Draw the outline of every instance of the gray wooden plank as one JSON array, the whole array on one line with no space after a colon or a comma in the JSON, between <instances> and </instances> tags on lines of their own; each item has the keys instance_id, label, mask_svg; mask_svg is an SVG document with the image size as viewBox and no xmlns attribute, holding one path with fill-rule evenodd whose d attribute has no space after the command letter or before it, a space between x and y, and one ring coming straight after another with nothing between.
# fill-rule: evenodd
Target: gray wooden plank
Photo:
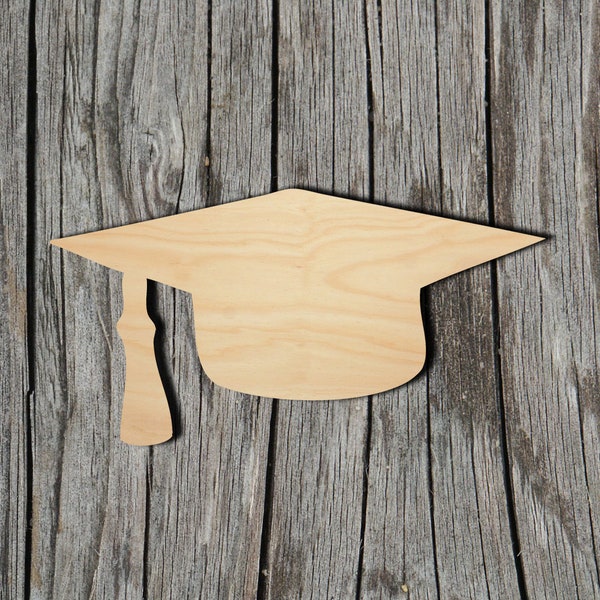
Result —
<instances>
[{"instance_id":1,"label":"gray wooden plank","mask_svg":"<svg viewBox=\"0 0 600 600\"><path fill-rule=\"evenodd\" d=\"M428 394L427 373L423 372L406 385L373 398L371 443L368 469L369 479L366 514L361 598L402 598L408 592L412 598L438 598L433 524L431 519ZM377 202L418 210L432 210L440 194L438 158L435 16L435 3L367 2L369 50L372 74L374 197Z\"/></svg>"},{"instance_id":2,"label":"gray wooden plank","mask_svg":"<svg viewBox=\"0 0 600 600\"><path fill-rule=\"evenodd\" d=\"M433 357L429 372L429 388L434 516L440 598L515 598L519 596L517 569L513 550L504 476L505 469L500 409L496 391L495 339L493 309L492 264L485 264L436 284L430 289L431 327ZM437 38L441 184L442 192L439 209L444 215L485 223L490 222L486 166L487 152L485 104L486 84L486 10L483 0L466 3L442 3L437 5Z\"/></svg>"},{"instance_id":3,"label":"gray wooden plank","mask_svg":"<svg viewBox=\"0 0 600 600\"><path fill-rule=\"evenodd\" d=\"M517 579L513 560L503 477L500 420L496 397L490 269L488 265L451 278L428 289L425 315L429 347L426 371L406 386L374 399L363 579L364 597L397 597L403 590L419 597L512 597L518 594ZM485 111L485 12L483 2L466 5L424 3L416 7L399 1L395 6L382 2L379 12L374 3L368 4L370 49L373 75L375 198L393 204L487 223Z\"/></svg>"},{"instance_id":4,"label":"gray wooden plank","mask_svg":"<svg viewBox=\"0 0 600 600\"><path fill-rule=\"evenodd\" d=\"M181 434L174 442L153 449L147 556L148 598L255 598L257 593L271 401L225 390L213 384L200 368L194 337L191 300L189 295L161 287L159 305L165 324L165 350L176 391ZM162 104L165 130L179 114L185 146L182 153L184 162L179 197L172 199L171 211L184 211L269 192L271 172L271 11L269 5L226 1L207 4L198 3L186 13L182 6L170 31L156 37L175 38L173 49L155 54L150 47L145 59L161 72L168 72L172 61L176 67L172 76L165 77L142 117L149 122L160 122L154 111ZM191 34L178 38L188 28Z\"/></svg>"},{"instance_id":5,"label":"gray wooden plank","mask_svg":"<svg viewBox=\"0 0 600 600\"><path fill-rule=\"evenodd\" d=\"M98 229L165 215L167 202L159 203L160 192L169 198L176 194L177 173L172 161L165 161L163 156L178 152L177 122L172 123L167 133L140 120L141 108L151 95L148 90L159 85L163 74L152 70L147 74L146 87L134 84L134 73L140 66L147 67L140 57L143 49L152 45L158 53L168 41L158 39L151 10L145 3L103 4L91 12L96 22L96 44L88 49L92 56L94 122L96 175L98 182L100 208L92 229ZM121 275L108 271L108 301L103 301L106 312L99 320L110 341L108 348L110 354L100 366L108 365L110 380L104 392L106 398L110 392L109 433L104 482L106 496L102 500L103 519L100 537L91 541L97 557L90 594L92 598L147 598L146 547L148 532L148 490L152 468L151 450L124 445L119 439L120 417L125 370L123 347L115 326L122 312ZM151 190L160 190L156 198L151 196ZM84 262L86 273L90 266Z\"/></svg>"},{"instance_id":6,"label":"gray wooden plank","mask_svg":"<svg viewBox=\"0 0 600 600\"><path fill-rule=\"evenodd\" d=\"M598 342L600 263L598 242L599 70L600 34L599 5L591 0L571 4L550 0L541 4L492 2L492 97L495 207L499 224L547 234L550 239L527 253L518 254L498 264L502 377L514 498L526 588L530 598L600 598L598 559L600 495L598 440L599 354Z\"/></svg>"},{"instance_id":7,"label":"gray wooden plank","mask_svg":"<svg viewBox=\"0 0 600 600\"><path fill-rule=\"evenodd\" d=\"M0 46L3 50L3 62L0 68L0 214L0 245L3 249L0 267L0 339L2 340L0 382L0 527L3 536L0 542L0 599L24 597L26 585L26 535L28 496L27 415L27 394L29 385L27 307L27 160L27 90L28 68L26 57L28 49L28 3L23 1L11 3L0 21Z\"/></svg>"},{"instance_id":8,"label":"gray wooden plank","mask_svg":"<svg viewBox=\"0 0 600 600\"><path fill-rule=\"evenodd\" d=\"M125 447L118 439L120 403L124 378L122 345L113 326L121 311L119 276L85 260L47 248L50 238L121 224L144 215L143 195L121 177L121 164L127 165L129 147L120 142L128 137L117 102L128 84L126 67L133 62L132 48L120 39L125 31L133 34L125 39L134 40L137 18L126 8L103 5L100 11L94 2L38 3L36 21L38 108L36 170L37 177L35 265L36 297L36 396L33 411L33 517L31 594L32 598L143 597L143 543L145 528L147 449Z\"/></svg>"},{"instance_id":9,"label":"gray wooden plank","mask_svg":"<svg viewBox=\"0 0 600 600\"><path fill-rule=\"evenodd\" d=\"M54 288L38 301L43 342L39 383L42 402L36 409L36 480L35 595L42 597L160 597L166 593L196 597L247 597L256 589L270 403L216 392L205 378L201 381L194 343L189 334L173 349L172 358L181 393L177 427L183 429L180 439L152 450L127 447L117 440L124 358L114 326L122 307L118 277L75 257L47 255L44 243L51 238L200 207L205 199L207 6L186 7L162 5L158 11L148 4L103 5L99 11L67 5L47 12L41 7L40 89L53 91L60 82L63 93L49 94L40 110L40 176L55 183L40 192L39 237L40 281ZM221 166L232 188L211 186L218 201L266 191L270 180L270 148L260 143L271 129L268 90L247 88L241 79L244 104L239 107L240 136L254 91L264 102L256 107L246 144L257 149L241 155L242 164ZM189 331L191 321L189 297L162 288L158 314L165 323L165 340L175 328ZM258 57L237 67L260 81L269 68L270 41L252 32L247 39L257 39ZM215 128L216 148L241 148L240 139L220 141L227 123ZM254 23L264 33L267 10ZM261 181L250 176L254 167L261 169ZM223 66L217 80L224 81L230 75ZM246 23L248 15L241 12L236 25ZM230 104L222 104L222 114L229 115ZM60 385L62 398L50 390ZM200 420L199 395L204 401ZM234 571L246 578L231 578ZM238 524L229 536L232 521Z\"/></svg>"},{"instance_id":10,"label":"gray wooden plank","mask_svg":"<svg viewBox=\"0 0 600 600\"><path fill-rule=\"evenodd\" d=\"M364 458L367 427L367 399L321 402L278 401L276 440L273 456L272 502L269 525L270 536L265 567L265 597L276 599L291 598L350 598L355 597L361 540ZM278 151L277 159L278 187L307 187L344 196L368 197L368 113L365 29L362 11L356 6L315 1L304 3L281 3L279 24Z\"/></svg>"}]
</instances>

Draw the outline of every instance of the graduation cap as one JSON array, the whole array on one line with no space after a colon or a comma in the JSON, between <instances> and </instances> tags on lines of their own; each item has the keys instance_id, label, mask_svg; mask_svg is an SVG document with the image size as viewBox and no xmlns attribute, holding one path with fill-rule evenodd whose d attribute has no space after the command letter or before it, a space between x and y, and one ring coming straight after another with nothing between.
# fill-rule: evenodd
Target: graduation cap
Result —
<instances>
[{"instance_id":1,"label":"graduation cap","mask_svg":"<svg viewBox=\"0 0 600 600\"><path fill-rule=\"evenodd\" d=\"M420 289L445 277L538 242L541 237L296 189L292 189L227 204L52 241L55 245L123 273L124 310L117 326L126 352L126 378L120 437L129 444L143 445L164 442L172 436L171 417L154 357L154 325L146 314L147 279L151 279L192 293L197 347L202 366L209 377L220 386L256 396L309 400L338 399L375 394L401 385L416 376L425 362L425 342L420 305Z\"/></svg>"}]
</instances>

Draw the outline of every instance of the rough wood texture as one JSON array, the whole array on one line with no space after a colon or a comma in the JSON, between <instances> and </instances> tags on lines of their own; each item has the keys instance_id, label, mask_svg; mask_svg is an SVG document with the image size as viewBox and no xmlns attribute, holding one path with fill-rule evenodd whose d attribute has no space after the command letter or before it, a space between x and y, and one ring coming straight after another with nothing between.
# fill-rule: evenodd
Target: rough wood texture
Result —
<instances>
[{"instance_id":1,"label":"rough wood texture","mask_svg":"<svg viewBox=\"0 0 600 600\"><path fill-rule=\"evenodd\" d=\"M0 426L0 532L0 599L23 597L26 590L27 570L26 557L28 508L29 504L28 474L30 467L28 453L28 395L30 366L28 360L27 281L26 267L27 263L27 89L28 67L26 59L28 48L28 4L22 1L11 3L10 10L4 10L0 25L0 44L3 56L0 66L0 187L0 245L1 249L0 274Z\"/></svg>"},{"instance_id":2,"label":"rough wood texture","mask_svg":"<svg viewBox=\"0 0 600 600\"><path fill-rule=\"evenodd\" d=\"M42 98L39 111L38 162L39 178L49 183L39 190L37 256L40 290L38 301L40 344L38 349L40 402L45 409L36 411L34 461L34 528L32 590L38 597L163 597L168 591L176 597L208 597L252 595L258 579L265 464L270 410L268 403L243 403L234 397L226 397L203 380L196 360L190 361L190 336L179 340L172 359L183 387L176 394L179 436L175 443L153 451L123 446L117 436L124 375L123 349L113 327L123 308L117 278L104 271L81 271L81 259L65 259L65 265L48 263L47 243L50 238L197 208L205 202L209 29L209 6L200 4L184 11L176 2L157 11L153 5L103 5L99 11L75 3L55 6L38 5L38 82L42 89L59 90ZM157 319L183 331L190 322L188 298L180 296L157 303ZM247 143L260 148L259 142L269 130L270 106L265 106ZM262 164L252 152L244 153L247 174L253 161L268 186L270 158L268 147ZM235 194L267 191L254 182L245 182L246 190L232 179ZM242 15L230 35L236 37L253 21ZM63 294L71 298L64 321L56 303ZM66 335L78 340L82 350L67 353ZM90 373L96 360L111 361L111 369ZM264 73L258 68L250 75L262 84ZM222 139L222 130L216 130L214 140ZM58 202L67 212L53 211ZM258 36L248 31L249 44ZM125 502L113 502L123 492ZM230 522L237 524L228 536Z\"/></svg>"},{"instance_id":3,"label":"rough wood texture","mask_svg":"<svg viewBox=\"0 0 600 600\"><path fill-rule=\"evenodd\" d=\"M116 43L121 26L132 36L139 17L103 4L100 12L93 2L38 3L35 24L37 55L36 217L34 260L36 293L35 399L32 422L33 468L31 598L140 597L142 593L148 451L118 443L118 425L123 385L122 344L112 328L122 309L119 287L120 277L101 268L87 269L82 258L57 256L48 249L49 238L126 222L138 218L139 188L133 189L114 167L128 158L116 141L131 138L127 122L118 120L117 96L131 85L130 78L123 77L123 64L129 65L126 42L120 48L123 63L118 65ZM109 365L105 370L94 369L97 360ZM122 494L123 502L110 501Z\"/></svg>"},{"instance_id":4,"label":"rough wood texture","mask_svg":"<svg viewBox=\"0 0 600 600\"><path fill-rule=\"evenodd\" d=\"M362 598L396 598L406 596L406 590L420 598L438 598L438 584L431 490L430 437L428 406L428 370L432 361L430 357L422 374L404 387L373 398L370 443L368 449L368 481L364 528L364 554L361 581ZM434 2L420 2L411 7L404 3L367 2L368 47L371 67L372 97L373 195L378 202L432 212L433 203L439 196L439 184L436 67L436 19ZM424 317L427 333L431 312L425 304ZM429 335L429 358L437 347Z\"/></svg>"},{"instance_id":5,"label":"rough wood texture","mask_svg":"<svg viewBox=\"0 0 600 600\"><path fill-rule=\"evenodd\" d=\"M599 320L600 262L598 231L600 15L596 1L441 2L369 1L364 3L211 1L150 3L37 0L28 33L27 5L12 1L0 21L2 110L0 114L0 214L3 246L0 501L0 598L448 598L600 598ZM368 400L305 404L250 398L213 387L196 359L190 295L152 284L150 309L158 328L159 365L174 416L175 440L150 450L129 447L118 441L125 353L114 327L121 313L120 277L83 259L48 251L50 239L195 209L296 186L551 236L533 249L436 284L423 298L429 348L427 371L406 386ZM36 143L26 145L26 98ZM27 36L36 46L27 65ZM26 314L28 281L32 311ZM36 168L27 178L27 158Z\"/></svg>"},{"instance_id":6,"label":"rough wood texture","mask_svg":"<svg viewBox=\"0 0 600 600\"><path fill-rule=\"evenodd\" d=\"M464 595L475 598L507 598L519 595L519 582L508 507L505 488L501 398L497 397L496 375L491 367L495 362L494 283L492 272L504 259L442 282L431 289L432 337L436 346L429 376L429 393L432 469L432 498L440 597L453 597L447 590L461 590ZM440 181L441 193L439 209L443 214L455 214L480 222L494 222L493 198L488 197L488 179L486 137L486 45L485 3L477 0L464 8L455 3L437 3L437 28ZM527 224L519 223L515 228L522 229Z\"/></svg>"},{"instance_id":7,"label":"rough wood texture","mask_svg":"<svg viewBox=\"0 0 600 600\"><path fill-rule=\"evenodd\" d=\"M543 598L600 598L599 544L600 540L599 368L600 271L599 240L600 118L600 18L598 2L575 4L554 1L535 6L528 2L516 2L509 11L502 2L491 2L492 136L494 155L494 193L498 224L551 233L549 242L533 250L528 262L512 256L498 265L500 345L502 389L506 408L507 435L514 507L519 536L524 585L529 596Z\"/></svg>"}]
</instances>

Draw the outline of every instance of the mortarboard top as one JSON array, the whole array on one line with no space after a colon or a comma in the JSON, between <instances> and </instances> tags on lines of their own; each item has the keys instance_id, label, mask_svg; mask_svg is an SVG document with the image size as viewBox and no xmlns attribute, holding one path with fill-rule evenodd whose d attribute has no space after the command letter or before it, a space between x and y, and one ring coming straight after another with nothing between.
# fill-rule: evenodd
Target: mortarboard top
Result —
<instances>
[{"instance_id":1,"label":"mortarboard top","mask_svg":"<svg viewBox=\"0 0 600 600\"><path fill-rule=\"evenodd\" d=\"M197 346L204 372L218 385L252 395L290 399L319 400L365 396L391 389L408 381L421 370L425 356L425 342L420 309L420 289L437 280L541 241L541 237L296 189L292 189L214 207L52 241L56 245L123 273L124 310L118 326L125 345L127 368L121 431L122 440L135 444L154 444L171 438L171 419L153 354L154 326L146 314L146 282L148 278L192 293Z\"/></svg>"}]
</instances>

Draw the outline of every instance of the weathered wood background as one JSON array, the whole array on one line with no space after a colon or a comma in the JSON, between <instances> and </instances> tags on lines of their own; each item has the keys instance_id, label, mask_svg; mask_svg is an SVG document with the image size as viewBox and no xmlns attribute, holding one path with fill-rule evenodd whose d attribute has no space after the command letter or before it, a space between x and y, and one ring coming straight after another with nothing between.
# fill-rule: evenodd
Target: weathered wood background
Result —
<instances>
[{"instance_id":1,"label":"weathered wood background","mask_svg":"<svg viewBox=\"0 0 600 600\"><path fill-rule=\"evenodd\" d=\"M402 0L330 1L163 0L159 1L6 0L0 18L0 197L1 201L0 598L197 598L201 599L510 598L600 599L600 305L599 200L600 4L595 0ZM369 399L311 403L249 397L217 388L204 376L195 351L190 297L176 290L150 284L150 306L161 327L156 347L175 416L177 439L151 449L125 446L117 439L125 362L115 325L122 307L119 274L48 247L49 239L199 208L294 186L547 235L547 242L433 285L423 293L429 353L426 369L408 385Z\"/></svg>"}]
</instances>

